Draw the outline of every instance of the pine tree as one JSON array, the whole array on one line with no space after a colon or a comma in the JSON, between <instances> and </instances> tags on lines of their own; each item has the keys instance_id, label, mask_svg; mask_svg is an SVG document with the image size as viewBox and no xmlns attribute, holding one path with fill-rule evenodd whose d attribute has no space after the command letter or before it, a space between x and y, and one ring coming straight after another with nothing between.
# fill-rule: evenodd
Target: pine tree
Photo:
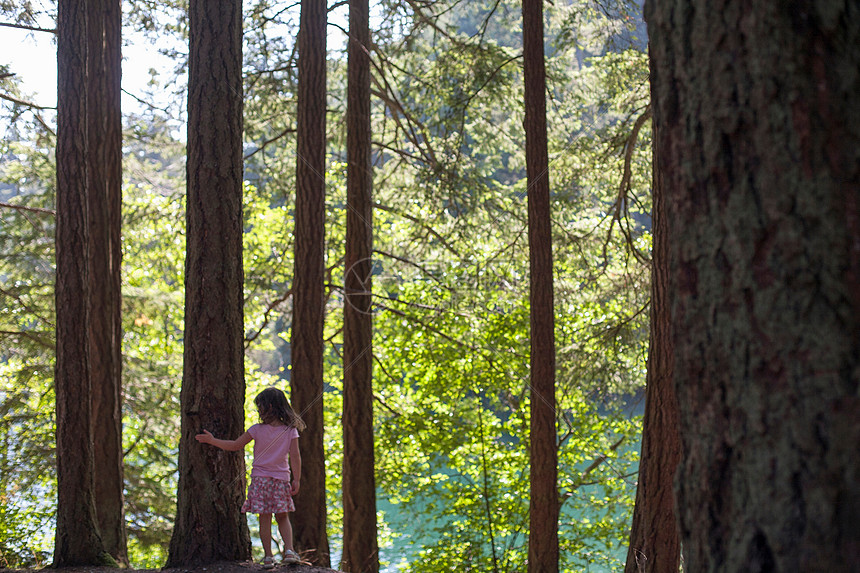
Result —
<instances>
[{"instance_id":1,"label":"pine tree","mask_svg":"<svg viewBox=\"0 0 860 573\"><path fill-rule=\"evenodd\" d=\"M291 402L308 425L301 438L304 481L301 494L296 498L296 512L293 519L295 544L314 563L325 566L330 564L326 522L323 399L323 368L325 177L326 53L326 3L322 0L302 0L298 41L297 157L296 170L295 243L295 267L293 289L293 320L291 336Z\"/></svg>"},{"instance_id":2,"label":"pine tree","mask_svg":"<svg viewBox=\"0 0 860 573\"><path fill-rule=\"evenodd\" d=\"M237 438L244 430L244 391L242 221L242 0L190 1L190 43L188 105L187 184L184 367L180 396L181 416L177 510L167 565L171 567L220 561L240 561L250 559L250 537L245 516L239 512L244 499L245 464L242 453L201 446L193 437L205 429L218 436Z\"/></svg>"},{"instance_id":3,"label":"pine tree","mask_svg":"<svg viewBox=\"0 0 860 573\"><path fill-rule=\"evenodd\" d=\"M527 181L530 289L530 404L530 484L529 573L550 573L558 571L559 554L558 535L559 501L557 481L557 445L555 383L555 353L553 275L549 172L546 114L546 91L542 0L523 0L523 55Z\"/></svg>"},{"instance_id":4,"label":"pine tree","mask_svg":"<svg viewBox=\"0 0 860 573\"><path fill-rule=\"evenodd\" d=\"M860 530L854 520L860 512L860 369L860 169L856 158L860 142L860 80L860 13L852 3L833 1L780 3L733 0L726 2L648 2L645 8L651 42L654 115L669 225L669 271L675 382L680 418L681 454L676 504L685 570L707 573L718 571L854 571L860 558Z\"/></svg>"},{"instance_id":5,"label":"pine tree","mask_svg":"<svg viewBox=\"0 0 860 573\"><path fill-rule=\"evenodd\" d=\"M347 191L343 368L344 372L344 469L343 474L344 546L342 568L356 573L376 573L379 569L376 509L376 489L374 471L373 393L372 378L372 239L373 229L370 100L370 52L369 5L368 0L350 0L349 15L347 122Z\"/></svg>"}]
</instances>

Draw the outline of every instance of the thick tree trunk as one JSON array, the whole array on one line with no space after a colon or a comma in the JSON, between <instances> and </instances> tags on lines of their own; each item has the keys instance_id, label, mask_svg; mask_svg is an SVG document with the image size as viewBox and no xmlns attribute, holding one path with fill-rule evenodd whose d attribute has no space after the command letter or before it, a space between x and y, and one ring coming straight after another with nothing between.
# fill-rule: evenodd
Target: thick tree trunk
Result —
<instances>
[{"instance_id":1,"label":"thick tree trunk","mask_svg":"<svg viewBox=\"0 0 860 573\"><path fill-rule=\"evenodd\" d=\"M57 421L56 437L58 490L54 566L93 565L103 564L104 550L98 531L94 500L94 469L89 352L89 294L88 257L89 231L87 185L88 158L87 121L87 5L73 0L61 0L58 4L57 36L58 71L57 195L56 262L56 361L55 378Z\"/></svg>"},{"instance_id":2,"label":"thick tree trunk","mask_svg":"<svg viewBox=\"0 0 860 573\"><path fill-rule=\"evenodd\" d=\"M682 448L678 486L678 509L685 570L698 572L735 571L857 571L860 554L860 400L860 165L856 151L860 148L860 13L854 3L839 1L774 2L739 0L720 2L676 0L645 5L651 43L655 115L670 227L670 288L675 368Z\"/></svg>"},{"instance_id":3,"label":"thick tree trunk","mask_svg":"<svg viewBox=\"0 0 860 573\"><path fill-rule=\"evenodd\" d=\"M88 136L89 140L88 199L90 228L89 257L90 369L92 384L92 408L95 457L98 468L94 476L97 519L105 550L121 563L128 564L123 504L123 472L121 426L121 252L120 237L121 215L121 147L122 143L120 103L121 31L121 8L119 0L99 0L89 3L88 24Z\"/></svg>"},{"instance_id":4,"label":"thick tree trunk","mask_svg":"<svg viewBox=\"0 0 860 573\"><path fill-rule=\"evenodd\" d=\"M533 573L552 573L558 571L559 548L558 543L558 522L560 507L557 483L557 444L555 384L554 309L552 247L547 137L543 19L542 0L523 0L523 50L527 181L529 254L530 258L530 325L531 333L530 356L531 388L530 448L530 522L528 572Z\"/></svg>"},{"instance_id":5,"label":"thick tree trunk","mask_svg":"<svg viewBox=\"0 0 860 573\"><path fill-rule=\"evenodd\" d=\"M668 296L668 224L662 187L662 177L655 148L653 166L652 189L653 196L652 215L653 246L652 251L651 318L646 387L646 398L638 483L625 573L677 573L680 565L680 549L675 510L673 483L680 455L680 437L678 433L678 408L673 381L673 362L670 314L670 300Z\"/></svg>"},{"instance_id":6,"label":"thick tree trunk","mask_svg":"<svg viewBox=\"0 0 860 573\"><path fill-rule=\"evenodd\" d=\"M323 405L323 367L325 178L326 46L326 4L324 0L302 0L298 44L297 157L296 175L294 303L291 339L291 402L308 425L301 437L303 471L302 490L296 498L296 511L293 517L295 546L313 563L329 567L330 561L326 524L324 432Z\"/></svg>"},{"instance_id":7,"label":"thick tree trunk","mask_svg":"<svg viewBox=\"0 0 860 573\"><path fill-rule=\"evenodd\" d=\"M372 183L370 101L370 55L369 0L350 0L349 20L347 120L347 195L343 369L344 373L344 404L343 421L344 443L343 492L344 524L344 547L341 569L355 573L375 573L379 571L374 464L372 361L372 303L371 299L372 247Z\"/></svg>"},{"instance_id":8,"label":"thick tree trunk","mask_svg":"<svg viewBox=\"0 0 860 573\"><path fill-rule=\"evenodd\" d=\"M242 265L242 0L191 0L188 111L187 216L184 365L181 395L181 433L179 451L179 479L177 512L167 566L171 567L219 561L241 561L250 558L250 538L245 517L240 511L244 496L245 470L243 452L228 452L198 444L193 437L205 428L220 437L237 438L244 430L243 272Z\"/></svg>"}]
</instances>

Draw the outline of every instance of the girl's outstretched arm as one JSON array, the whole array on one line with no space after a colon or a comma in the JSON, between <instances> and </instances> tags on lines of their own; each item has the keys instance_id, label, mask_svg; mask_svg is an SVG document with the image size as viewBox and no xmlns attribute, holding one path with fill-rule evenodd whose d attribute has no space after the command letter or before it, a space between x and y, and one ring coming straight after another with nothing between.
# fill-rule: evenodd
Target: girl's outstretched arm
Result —
<instances>
[{"instance_id":1,"label":"girl's outstretched arm","mask_svg":"<svg viewBox=\"0 0 860 573\"><path fill-rule=\"evenodd\" d=\"M237 451L242 449L253 439L250 433L246 431L240 437L235 440L224 440L216 438L207 430L204 430L202 434L195 435L195 437L198 442L209 444L224 450L231 451Z\"/></svg>"},{"instance_id":2,"label":"girl's outstretched arm","mask_svg":"<svg viewBox=\"0 0 860 573\"><path fill-rule=\"evenodd\" d=\"M298 438L294 438L291 442L290 447L290 452L289 456L291 472L291 495L295 495L299 492L302 467L301 456L299 446L299 442Z\"/></svg>"}]
</instances>

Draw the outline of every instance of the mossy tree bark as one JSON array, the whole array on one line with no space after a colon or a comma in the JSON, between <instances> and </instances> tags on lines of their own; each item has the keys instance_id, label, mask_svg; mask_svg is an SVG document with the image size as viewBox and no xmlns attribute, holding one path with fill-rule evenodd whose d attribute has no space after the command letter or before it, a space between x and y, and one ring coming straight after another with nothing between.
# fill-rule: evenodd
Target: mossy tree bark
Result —
<instances>
[{"instance_id":1,"label":"mossy tree bark","mask_svg":"<svg viewBox=\"0 0 860 573\"><path fill-rule=\"evenodd\" d=\"M327 7L325 0L301 0L298 43L297 148L295 224L295 266L293 290L293 321L291 335L291 402L308 425L301 437L302 459L302 488L295 500L296 512L292 515L296 548L315 564L328 567L330 560L326 523L323 393L324 254L325 196L326 30Z\"/></svg>"},{"instance_id":2,"label":"mossy tree bark","mask_svg":"<svg viewBox=\"0 0 860 573\"><path fill-rule=\"evenodd\" d=\"M560 506L557 482L557 444L555 383L554 306L549 171L546 114L546 99L542 0L522 0L523 29L523 54L527 183L530 284L530 386L530 520L528 562L528 573L557 573L559 559L558 522Z\"/></svg>"},{"instance_id":3,"label":"mossy tree bark","mask_svg":"<svg viewBox=\"0 0 860 573\"><path fill-rule=\"evenodd\" d=\"M625 573L678 573L680 565L680 550L678 530L675 514L674 479L680 455L680 437L678 433L678 408L673 381L673 360L670 313L670 300L668 294L668 222L666 217L662 175L655 145L652 184L652 231L653 235L650 338L646 382L646 398L638 482Z\"/></svg>"},{"instance_id":4,"label":"mossy tree bark","mask_svg":"<svg viewBox=\"0 0 860 573\"><path fill-rule=\"evenodd\" d=\"M646 3L646 14L651 42L654 113L670 230L670 286L676 387L682 445L677 501L685 570L700 572L733 571L855 571L860 558L860 404L860 202L860 73L860 13L854 3L841 1L795 2L678 0Z\"/></svg>"},{"instance_id":5,"label":"mossy tree bark","mask_svg":"<svg viewBox=\"0 0 860 573\"><path fill-rule=\"evenodd\" d=\"M245 516L239 512L244 498L245 472L243 452L228 452L196 442L194 436L206 429L219 437L234 439L244 431L244 390L242 222L242 0L190 0L190 45L188 102L185 321L183 382L180 395L181 425L177 513L166 566L194 565L217 561L240 561L250 559L250 538Z\"/></svg>"},{"instance_id":6,"label":"mossy tree bark","mask_svg":"<svg viewBox=\"0 0 860 573\"><path fill-rule=\"evenodd\" d=\"M88 245L89 256L90 370L92 382L92 407L95 456L99 467L94 476L97 520L105 549L119 562L128 564L124 516L122 440L121 435L121 242L121 148L122 144L120 99L121 69L121 6L119 0L96 0L89 2L87 29L88 51L87 95L88 99L88 207L90 234Z\"/></svg>"},{"instance_id":7,"label":"mossy tree bark","mask_svg":"<svg viewBox=\"0 0 860 573\"><path fill-rule=\"evenodd\" d=\"M370 37L368 0L349 0L348 84L347 105L347 211L346 215L344 337L343 357L344 379L344 400L343 423L344 454L343 473L344 545L341 569L355 573L375 573L379 571L376 510L373 417L372 357L372 242L373 234L370 99Z\"/></svg>"}]
</instances>

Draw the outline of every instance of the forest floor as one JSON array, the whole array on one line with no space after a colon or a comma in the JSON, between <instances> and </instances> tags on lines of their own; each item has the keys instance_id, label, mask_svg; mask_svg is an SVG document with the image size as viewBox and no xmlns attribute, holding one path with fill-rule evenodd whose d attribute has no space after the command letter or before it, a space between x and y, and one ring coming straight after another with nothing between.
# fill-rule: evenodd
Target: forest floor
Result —
<instances>
[{"instance_id":1,"label":"forest floor","mask_svg":"<svg viewBox=\"0 0 860 573\"><path fill-rule=\"evenodd\" d=\"M264 570L261 564L248 562L235 563L231 562L221 562L198 566L194 566L175 568L151 569L124 569L108 567L68 567L57 570L61 573L265 573L271 572L276 573L341 573L332 569L302 564L276 565L274 569ZM33 573L38 570L30 569L1 569L6 573Z\"/></svg>"}]
</instances>

